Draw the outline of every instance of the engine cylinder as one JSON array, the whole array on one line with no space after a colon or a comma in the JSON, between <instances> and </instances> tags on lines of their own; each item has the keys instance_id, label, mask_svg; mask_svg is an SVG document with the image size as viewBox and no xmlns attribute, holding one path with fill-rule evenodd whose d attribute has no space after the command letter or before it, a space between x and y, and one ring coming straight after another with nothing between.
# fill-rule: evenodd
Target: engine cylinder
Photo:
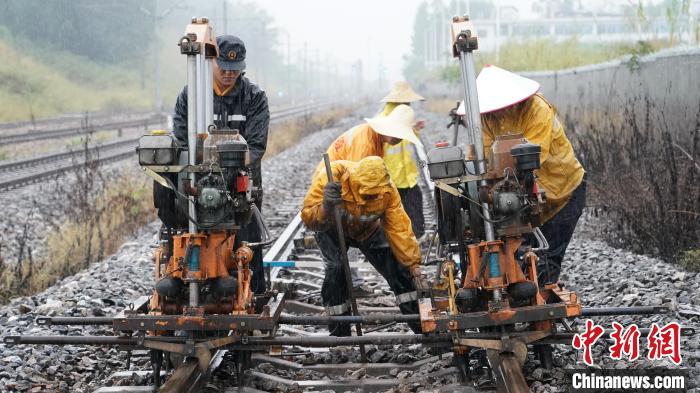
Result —
<instances>
[{"instance_id":1,"label":"engine cylinder","mask_svg":"<svg viewBox=\"0 0 700 393\"><path fill-rule=\"evenodd\" d=\"M213 294L217 297L231 297L235 295L237 290L238 284L236 277L230 276L223 277L219 277L215 279L211 286Z\"/></svg>"},{"instance_id":2,"label":"engine cylinder","mask_svg":"<svg viewBox=\"0 0 700 393\"><path fill-rule=\"evenodd\" d=\"M476 288L459 288L455 294L455 302L460 312L464 312L462 313L473 311L478 304L478 293Z\"/></svg>"},{"instance_id":3,"label":"engine cylinder","mask_svg":"<svg viewBox=\"0 0 700 393\"><path fill-rule=\"evenodd\" d=\"M184 286L184 284L182 280L178 278L168 277L164 277L159 280L156 284L156 290L159 295L167 297L175 297L181 293Z\"/></svg>"},{"instance_id":4,"label":"engine cylinder","mask_svg":"<svg viewBox=\"0 0 700 393\"><path fill-rule=\"evenodd\" d=\"M522 172L538 169L540 168L540 157L541 149L540 145L527 142L513 146L510 151L515 160L517 169Z\"/></svg>"}]
</instances>

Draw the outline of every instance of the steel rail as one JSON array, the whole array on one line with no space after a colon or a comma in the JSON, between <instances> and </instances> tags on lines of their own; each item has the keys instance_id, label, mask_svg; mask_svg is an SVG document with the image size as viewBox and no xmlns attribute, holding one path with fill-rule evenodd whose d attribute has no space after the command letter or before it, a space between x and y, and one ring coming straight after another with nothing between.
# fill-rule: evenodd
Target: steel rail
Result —
<instances>
[{"instance_id":1,"label":"steel rail","mask_svg":"<svg viewBox=\"0 0 700 393\"><path fill-rule=\"evenodd\" d=\"M0 163L0 171L6 171L30 167L63 159L68 158L84 153L84 149L77 151L71 151L49 154L28 159L12 161L4 163ZM132 139L122 140L110 143L95 145L88 148L90 153L102 150L107 150L131 144L135 145L139 138L130 138Z\"/></svg>"},{"instance_id":2,"label":"steel rail","mask_svg":"<svg viewBox=\"0 0 700 393\"><path fill-rule=\"evenodd\" d=\"M79 161L57 166L44 171L27 174L11 179L0 182L0 191L6 191L38 182L40 180L48 179L58 177L64 173L86 164L84 160ZM107 164L120 161L126 158L133 156L135 153L133 149L130 148L126 150L117 150L117 152L110 153L90 161L102 164Z\"/></svg>"},{"instance_id":3,"label":"steel rail","mask_svg":"<svg viewBox=\"0 0 700 393\"><path fill-rule=\"evenodd\" d=\"M35 183L41 180L53 178L78 167L84 164L84 160L77 163L69 163L62 165L58 165L40 172L26 173L21 173L7 180L0 180L0 191L5 191ZM8 171L27 168L32 168L40 165L67 159L75 155L80 156L81 151L75 152L67 152L51 154L30 159L0 164L0 171ZM276 122L295 117L330 107L334 103L323 102L321 103L303 104L289 108L285 108L271 114L270 118L272 122ZM134 138L128 140L116 142L90 148L90 152L102 151L120 148L137 142L139 138ZM96 161L102 164L115 162L129 157L134 154L134 149L116 154L110 154L107 156L96 159Z\"/></svg>"},{"instance_id":4,"label":"steel rail","mask_svg":"<svg viewBox=\"0 0 700 393\"><path fill-rule=\"evenodd\" d=\"M0 123L0 130L10 132L29 127L33 127L51 124L57 126L66 123L80 121L86 117L93 121L98 120L109 119L119 115L115 113L103 112L83 112L81 113L69 113L60 115L55 117L45 118L34 120L26 120ZM149 111L135 111L129 112L129 116L150 115L154 113Z\"/></svg>"},{"instance_id":5,"label":"steel rail","mask_svg":"<svg viewBox=\"0 0 700 393\"><path fill-rule=\"evenodd\" d=\"M0 144L5 145L56 138L78 135L85 133L85 127L66 127L59 129L36 131L24 133L5 135L0 135ZM95 129L95 131L116 131L123 128L130 128L143 126L145 128L153 124L162 124L164 119L159 115L141 119L105 123L96 125L88 124L88 129Z\"/></svg>"},{"instance_id":6,"label":"steel rail","mask_svg":"<svg viewBox=\"0 0 700 393\"><path fill-rule=\"evenodd\" d=\"M424 343L438 343L445 342L453 343L455 337L445 333L431 335L407 333L378 333L364 336L349 336L345 337L325 336L318 336L248 337L246 341L227 345L226 348L243 349L254 349L260 346L277 346L282 345L315 346L321 347L359 345L360 343L371 344ZM23 345L93 345L97 346L108 345L117 345L127 347L141 347L141 341L138 337L116 336L75 336L55 335L37 336L24 335L20 336L6 336L1 339L6 346ZM538 343L569 344L578 331L558 331L538 341ZM483 339L500 340L503 334L495 332L468 332L459 334L459 339ZM147 336L148 341L155 341L181 344L187 342L185 337ZM695 327L680 327L680 337L691 337L696 335ZM527 335L531 332L511 332L508 337L515 338ZM606 330L600 338L610 341L614 332ZM645 336L651 332L651 328L639 328L640 335ZM206 340L195 340L195 344Z\"/></svg>"},{"instance_id":7,"label":"steel rail","mask_svg":"<svg viewBox=\"0 0 700 393\"><path fill-rule=\"evenodd\" d=\"M5 145L55 138L66 137L75 135L79 135L85 132L85 128L81 126L70 126L44 130L32 130L25 132L21 132L4 135L0 135L0 144ZM137 119L107 122L100 124L88 124L88 128L93 128L97 131L116 131L122 128L127 128L143 126L147 128L150 124L159 124L163 123L164 118L162 114L150 114L146 117ZM308 111L317 110L332 105L326 102L319 102L317 103L307 103L271 110L271 120L276 120L295 116L301 111ZM46 120L41 123L49 123L51 120Z\"/></svg>"}]
</instances>

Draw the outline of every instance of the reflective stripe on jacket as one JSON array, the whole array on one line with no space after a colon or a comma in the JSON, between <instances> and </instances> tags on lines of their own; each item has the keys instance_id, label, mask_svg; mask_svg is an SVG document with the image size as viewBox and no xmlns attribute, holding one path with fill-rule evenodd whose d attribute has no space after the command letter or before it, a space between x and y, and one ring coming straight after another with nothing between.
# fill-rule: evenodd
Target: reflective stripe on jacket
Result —
<instances>
[{"instance_id":1,"label":"reflective stripe on jacket","mask_svg":"<svg viewBox=\"0 0 700 393\"><path fill-rule=\"evenodd\" d=\"M543 96L538 93L521 103L499 111L481 115L484 146L487 158L490 154L491 146L496 136L522 132L527 140L541 146L541 167L536 172L540 185L545 189L547 201L542 214L542 221L546 222L565 206L573 192L581 182L585 172L575 155L572 146L565 133L562 125L557 118L555 108L545 100Z\"/></svg>"},{"instance_id":2,"label":"reflective stripe on jacket","mask_svg":"<svg viewBox=\"0 0 700 393\"><path fill-rule=\"evenodd\" d=\"M417 183L417 178L418 174L417 167L412 154L413 144L405 140L403 140L396 145L391 145L384 142L384 160L392 180L397 187L402 189L414 187ZM381 112L381 116L387 116L400 103L387 102Z\"/></svg>"},{"instance_id":3,"label":"reflective stripe on jacket","mask_svg":"<svg viewBox=\"0 0 700 393\"><path fill-rule=\"evenodd\" d=\"M410 220L402 206L400 196L396 187L390 183L386 190L378 195L376 199L365 201L360 195L359 190L362 186L363 177L359 174L353 176L353 172L358 166L358 162L343 161L332 161L331 165L334 182L341 182L342 190L341 194L342 202L341 207L344 212L342 222L345 235L360 242L372 235L381 224L391 249L398 260L405 266L410 268L420 263L420 249L412 229ZM332 230L332 219L322 208L324 187L327 182L327 176L325 170L316 171L311 186L306 195L301 213L302 220L311 230ZM368 217L373 215L381 218L369 222L361 220L362 216Z\"/></svg>"},{"instance_id":4,"label":"reflective stripe on jacket","mask_svg":"<svg viewBox=\"0 0 700 393\"><path fill-rule=\"evenodd\" d=\"M416 186L418 174L417 167L412 154L413 144L403 139L401 142L395 145L384 144L384 160L391 178L397 187L402 189Z\"/></svg>"}]
</instances>

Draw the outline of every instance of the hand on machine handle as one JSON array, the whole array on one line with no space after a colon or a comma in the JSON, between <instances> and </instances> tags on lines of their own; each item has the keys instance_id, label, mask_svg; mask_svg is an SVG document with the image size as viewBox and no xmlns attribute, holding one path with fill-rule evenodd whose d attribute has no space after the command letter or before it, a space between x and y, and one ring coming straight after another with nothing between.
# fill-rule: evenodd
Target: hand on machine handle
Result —
<instances>
[{"instance_id":1,"label":"hand on machine handle","mask_svg":"<svg viewBox=\"0 0 700 393\"><path fill-rule=\"evenodd\" d=\"M422 274L420 266L415 266L411 268L410 267L410 271L414 285L418 294L419 298L428 297L430 296L430 286L428 281Z\"/></svg>"},{"instance_id":2,"label":"hand on machine handle","mask_svg":"<svg viewBox=\"0 0 700 393\"><path fill-rule=\"evenodd\" d=\"M341 188L340 184L331 182L324 185L323 200L323 208L327 214L331 214L335 206L341 203Z\"/></svg>"}]
</instances>

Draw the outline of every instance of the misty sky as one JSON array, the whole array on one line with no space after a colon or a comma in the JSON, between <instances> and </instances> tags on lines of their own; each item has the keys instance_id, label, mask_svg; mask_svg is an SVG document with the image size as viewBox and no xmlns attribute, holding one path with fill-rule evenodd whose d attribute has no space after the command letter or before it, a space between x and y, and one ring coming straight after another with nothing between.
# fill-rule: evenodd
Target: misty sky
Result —
<instances>
[{"instance_id":1,"label":"misty sky","mask_svg":"<svg viewBox=\"0 0 700 393\"><path fill-rule=\"evenodd\" d=\"M366 69L371 70L371 75L376 77L380 58L383 65L387 67L389 80L401 79L402 56L410 50L413 25L416 10L421 0L384 1L372 0L336 1L310 0L263 0L258 3L268 11L275 20L277 26L291 34L292 52L306 41L310 47L321 48L322 53L328 53L338 60L345 62L355 61L358 57L362 57Z\"/></svg>"},{"instance_id":2,"label":"misty sky","mask_svg":"<svg viewBox=\"0 0 700 393\"><path fill-rule=\"evenodd\" d=\"M365 70L369 70L369 78L377 78L380 61L387 68L389 81L400 79L404 54L409 54L415 13L422 0L355 0L351 1L309 0L257 0L258 4L267 10L274 19L277 26L290 34L292 57L306 41L309 48L320 48L320 62L328 54L334 58L345 63L354 61L362 56ZM498 0L501 7L511 6L519 8L520 18L526 19L537 18L536 14L532 11L534 0ZM603 9L631 3L629 0L587 0L584 7L588 9ZM447 29L451 15L446 15L445 25ZM281 39L285 42L287 38L283 33ZM465 12L468 0L463 2Z\"/></svg>"}]
</instances>

